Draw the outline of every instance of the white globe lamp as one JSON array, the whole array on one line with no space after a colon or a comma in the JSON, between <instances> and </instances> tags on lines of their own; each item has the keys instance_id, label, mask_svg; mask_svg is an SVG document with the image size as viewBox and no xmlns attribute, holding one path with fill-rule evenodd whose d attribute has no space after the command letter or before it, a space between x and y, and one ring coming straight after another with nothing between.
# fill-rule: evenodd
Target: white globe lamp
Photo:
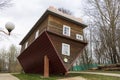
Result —
<instances>
[{"instance_id":1,"label":"white globe lamp","mask_svg":"<svg viewBox=\"0 0 120 80\"><path fill-rule=\"evenodd\" d=\"M9 36L11 32L15 27L15 25L13 23L9 22L7 22L5 26L5 28L8 30L9 34L8 32Z\"/></svg>"}]
</instances>

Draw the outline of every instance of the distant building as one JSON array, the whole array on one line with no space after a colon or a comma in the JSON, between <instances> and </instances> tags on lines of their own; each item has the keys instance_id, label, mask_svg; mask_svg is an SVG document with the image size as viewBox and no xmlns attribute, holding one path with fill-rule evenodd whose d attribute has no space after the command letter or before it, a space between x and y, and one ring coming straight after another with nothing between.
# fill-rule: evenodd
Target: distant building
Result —
<instances>
[{"instance_id":1,"label":"distant building","mask_svg":"<svg viewBox=\"0 0 120 80\"><path fill-rule=\"evenodd\" d=\"M73 16L65 14L57 10L56 8L51 7L46 10L46 11L34 26L21 42L20 45L22 45L21 52L21 53L18 58L18 59L21 64L23 68L26 73L44 73L44 57L46 54L49 60L49 73L55 74L60 73L65 73L69 70L73 63L80 54L80 53L86 45L87 43L83 41L83 29L87 26L81 23L81 19L73 17Z\"/></svg>"}]
</instances>

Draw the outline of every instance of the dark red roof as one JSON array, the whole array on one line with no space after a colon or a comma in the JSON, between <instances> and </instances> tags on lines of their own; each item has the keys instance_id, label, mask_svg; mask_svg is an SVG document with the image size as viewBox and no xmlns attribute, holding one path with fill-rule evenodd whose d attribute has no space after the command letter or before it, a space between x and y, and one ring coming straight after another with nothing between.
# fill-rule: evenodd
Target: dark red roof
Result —
<instances>
[{"instance_id":1,"label":"dark red roof","mask_svg":"<svg viewBox=\"0 0 120 80\"><path fill-rule=\"evenodd\" d=\"M18 56L18 59L21 64L23 68L26 73L43 73L44 69L44 56L47 55L50 61L50 73L62 73L67 72L67 70L64 65L58 54L49 38L48 34L47 32L43 32L29 47L20 54L20 56Z\"/></svg>"}]
</instances>

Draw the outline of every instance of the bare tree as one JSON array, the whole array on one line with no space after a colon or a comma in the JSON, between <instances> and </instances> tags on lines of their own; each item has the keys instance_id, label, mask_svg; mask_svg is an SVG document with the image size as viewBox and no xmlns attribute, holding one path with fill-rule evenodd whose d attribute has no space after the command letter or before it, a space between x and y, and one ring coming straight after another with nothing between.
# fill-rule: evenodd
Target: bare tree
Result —
<instances>
[{"instance_id":1,"label":"bare tree","mask_svg":"<svg viewBox=\"0 0 120 80\"><path fill-rule=\"evenodd\" d=\"M92 39L91 43L94 43L93 48L94 46L94 51L96 59L97 60L99 59L98 63L105 63L107 62L116 63L120 62L120 38L118 34L120 33L120 22L119 24L120 18L120 0L86 0L89 2L86 4L90 6L85 10L87 10L86 13L88 13L88 14L91 18L92 19L91 23L94 27L93 32L92 30L93 36L92 34L93 39Z\"/></svg>"},{"instance_id":2,"label":"bare tree","mask_svg":"<svg viewBox=\"0 0 120 80\"><path fill-rule=\"evenodd\" d=\"M8 71L11 72L15 72L20 70L20 66L18 61L17 58L18 54L19 56L20 51L21 50L16 47L17 46L11 45L8 53L9 57L8 55L9 60ZM19 68L19 69L18 70L18 68Z\"/></svg>"},{"instance_id":3,"label":"bare tree","mask_svg":"<svg viewBox=\"0 0 120 80\"><path fill-rule=\"evenodd\" d=\"M66 14L71 15L72 15L72 12L70 10L63 8L58 8L58 10Z\"/></svg>"},{"instance_id":4,"label":"bare tree","mask_svg":"<svg viewBox=\"0 0 120 80\"><path fill-rule=\"evenodd\" d=\"M0 0L0 9L4 9L2 8L7 7L11 5L11 0Z\"/></svg>"},{"instance_id":5,"label":"bare tree","mask_svg":"<svg viewBox=\"0 0 120 80\"><path fill-rule=\"evenodd\" d=\"M4 59L8 57L7 56L5 49L1 49L0 52L0 71L2 72L7 70L7 63L5 62L8 62Z\"/></svg>"},{"instance_id":6,"label":"bare tree","mask_svg":"<svg viewBox=\"0 0 120 80\"><path fill-rule=\"evenodd\" d=\"M4 49L1 49L0 52L0 71L14 72L20 72L22 69L17 59L18 54L19 56L20 51L21 50L17 47L13 45L11 45L9 50L8 51Z\"/></svg>"}]
</instances>

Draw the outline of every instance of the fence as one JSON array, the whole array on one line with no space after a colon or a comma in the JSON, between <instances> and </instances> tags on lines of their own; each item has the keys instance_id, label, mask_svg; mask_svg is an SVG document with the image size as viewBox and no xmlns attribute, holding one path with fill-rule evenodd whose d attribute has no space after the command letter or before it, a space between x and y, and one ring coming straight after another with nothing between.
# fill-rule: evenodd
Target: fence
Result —
<instances>
[{"instance_id":1,"label":"fence","mask_svg":"<svg viewBox=\"0 0 120 80\"><path fill-rule=\"evenodd\" d=\"M80 64L82 65L77 65L72 67L70 70L73 71L80 71L87 70L91 68L94 68L98 66L98 64Z\"/></svg>"}]
</instances>

